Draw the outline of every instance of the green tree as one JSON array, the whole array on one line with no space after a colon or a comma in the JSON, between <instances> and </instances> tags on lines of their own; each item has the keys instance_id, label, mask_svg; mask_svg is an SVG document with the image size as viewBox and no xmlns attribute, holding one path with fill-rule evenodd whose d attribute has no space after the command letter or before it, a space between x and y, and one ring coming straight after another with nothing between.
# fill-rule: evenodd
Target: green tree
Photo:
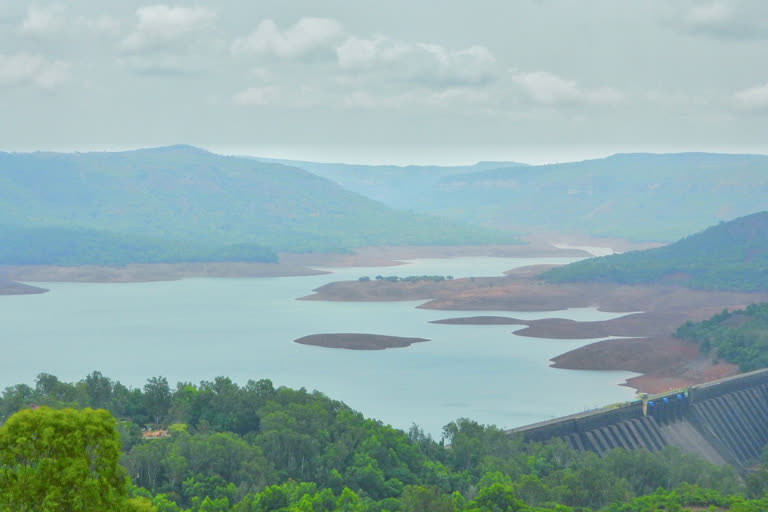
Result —
<instances>
[{"instance_id":1,"label":"green tree","mask_svg":"<svg viewBox=\"0 0 768 512\"><path fill-rule=\"evenodd\" d=\"M0 510L19 512L56 512L63 511L80 512L121 510L125 502L126 478L118 463L120 452L120 441L114 419L108 411L87 409L76 411L72 409L56 410L43 407L36 410L23 410L11 416L0 429Z\"/></svg>"},{"instance_id":2,"label":"green tree","mask_svg":"<svg viewBox=\"0 0 768 512\"><path fill-rule=\"evenodd\" d=\"M155 418L155 423L159 423L161 417L166 417L171 405L171 394L169 385L165 377L153 377L148 379L147 383L144 387L144 403L147 410Z\"/></svg>"}]
</instances>

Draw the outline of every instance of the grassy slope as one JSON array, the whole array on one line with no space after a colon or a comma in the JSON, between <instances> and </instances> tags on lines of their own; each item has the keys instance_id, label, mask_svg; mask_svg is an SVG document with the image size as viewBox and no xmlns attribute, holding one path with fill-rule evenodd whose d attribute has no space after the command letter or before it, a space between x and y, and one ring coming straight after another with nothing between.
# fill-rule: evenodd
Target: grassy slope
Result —
<instances>
[{"instance_id":1,"label":"grassy slope","mask_svg":"<svg viewBox=\"0 0 768 512\"><path fill-rule=\"evenodd\" d=\"M659 248L585 260L551 270L542 274L543 279L553 282L586 281L604 281L633 284L641 283L674 282L695 288L752 291L757 290L768 290L768 212L760 212L717 225L672 244Z\"/></svg>"}]
</instances>

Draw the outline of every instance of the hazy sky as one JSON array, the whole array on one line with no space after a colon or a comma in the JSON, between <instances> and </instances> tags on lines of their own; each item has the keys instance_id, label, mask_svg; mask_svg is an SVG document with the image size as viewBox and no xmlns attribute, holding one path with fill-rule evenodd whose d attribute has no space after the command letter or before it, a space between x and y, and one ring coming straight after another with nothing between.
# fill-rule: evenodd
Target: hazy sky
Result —
<instances>
[{"instance_id":1,"label":"hazy sky","mask_svg":"<svg viewBox=\"0 0 768 512\"><path fill-rule=\"evenodd\" d=\"M485 158L544 162L621 151L703 150L768 153L768 2L761 0L704 1L434 0L257 0L163 3L91 0L69 0L56 3L0 0L0 148L7 150L89 150L187 143L223 152L309 159L367 162L463 163Z\"/></svg>"}]
</instances>

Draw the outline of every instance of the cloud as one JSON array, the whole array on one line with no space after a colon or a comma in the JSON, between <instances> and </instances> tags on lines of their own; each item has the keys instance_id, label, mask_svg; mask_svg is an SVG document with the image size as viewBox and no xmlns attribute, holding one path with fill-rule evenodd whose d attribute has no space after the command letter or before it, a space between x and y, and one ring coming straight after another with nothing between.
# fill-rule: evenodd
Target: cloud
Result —
<instances>
[{"instance_id":1,"label":"cloud","mask_svg":"<svg viewBox=\"0 0 768 512\"><path fill-rule=\"evenodd\" d=\"M306 17L300 19L296 24L282 31L272 19L263 20L251 34L243 38L236 39L231 46L231 51L236 54L272 55L282 58L295 58L304 56L324 48L328 50L342 33L342 25L334 19Z\"/></svg>"},{"instance_id":2,"label":"cloud","mask_svg":"<svg viewBox=\"0 0 768 512\"><path fill-rule=\"evenodd\" d=\"M136 52L173 49L178 45L183 44L187 38L197 32L207 29L216 15L215 11L202 7L173 7L165 5L155 5L138 8L136 12L138 22L135 30L122 41L122 49L131 52Z\"/></svg>"},{"instance_id":3,"label":"cloud","mask_svg":"<svg viewBox=\"0 0 768 512\"><path fill-rule=\"evenodd\" d=\"M63 9L58 6L54 6L46 8L35 6L30 6L19 30L23 33L30 34L46 34L60 31L63 27L62 19Z\"/></svg>"},{"instance_id":4,"label":"cloud","mask_svg":"<svg viewBox=\"0 0 768 512\"><path fill-rule=\"evenodd\" d=\"M278 87L268 86L267 87L253 88L249 88L236 94L232 98L233 102L238 105L263 106L271 103L279 98L279 91Z\"/></svg>"},{"instance_id":5,"label":"cloud","mask_svg":"<svg viewBox=\"0 0 768 512\"><path fill-rule=\"evenodd\" d=\"M695 34L727 39L740 39L763 38L768 37L768 4L763 0L718 0L707 3L695 5L678 13L677 17L684 30Z\"/></svg>"},{"instance_id":6,"label":"cloud","mask_svg":"<svg viewBox=\"0 0 768 512\"><path fill-rule=\"evenodd\" d=\"M451 51L440 45L421 43L409 43L395 40L381 35L368 39L351 36L336 48L338 63L341 68L348 71L374 73L380 72L396 79L447 86L484 84L494 79L497 71L496 60L492 53L485 46L472 46L463 50Z\"/></svg>"},{"instance_id":7,"label":"cloud","mask_svg":"<svg viewBox=\"0 0 768 512\"><path fill-rule=\"evenodd\" d=\"M363 39L352 36L345 40L336 50L339 65L343 68L350 69L368 69L378 64L395 62L403 56L408 54L411 50L410 46L404 43L393 41L383 36L377 36L371 39Z\"/></svg>"},{"instance_id":8,"label":"cloud","mask_svg":"<svg viewBox=\"0 0 768 512\"><path fill-rule=\"evenodd\" d=\"M592 89L586 89L580 86L577 81L564 78L554 73L543 71L517 72L512 74L512 81L517 84L530 99L539 104L552 106L561 105L601 105L608 106L620 103L624 100L624 95L615 88L605 86Z\"/></svg>"},{"instance_id":9,"label":"cloud","mask_svg":"<svg viewBox=\"0 0 768 512\"><path fill-rule=\"evenodd\" d=\"M86 31L91 32L114 32L119 28L119 24L112 16L102 15L93 17L79 16L70 16L66 9L60 5L52 5L47 7L29 6L26 14L19 28L19 32L26 35L41 36L48 36L61 34L78 35Z\"/></svg>"},{"instance_id":10,"label":"cloud","mask_svg":"<svg viewBox=\"0 0 768 512\"><path fill-rule=\"evenodd\" d=\"M65 62L57 60L53 61L40 56L24 55L6 55L0 54L0 86L31 85L46 89L54 88L67 80L69 73L69 65Z\"/></svg>"},{"instance_id":11,"label":"cloud","mask_svg":"<svg viewBox=\"0 0 768 512\"><path fill-rule=\"evenodd\" d=\"M766 84L742 90L734 93L732 98L737 108L744 110L763 110L768 109L768 82Z\"/></svg>"}]
</instances>

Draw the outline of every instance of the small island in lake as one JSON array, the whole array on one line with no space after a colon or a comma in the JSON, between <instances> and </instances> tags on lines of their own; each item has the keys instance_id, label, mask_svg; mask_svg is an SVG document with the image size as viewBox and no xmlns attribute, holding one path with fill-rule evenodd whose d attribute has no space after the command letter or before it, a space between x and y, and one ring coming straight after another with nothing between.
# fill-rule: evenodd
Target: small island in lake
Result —
<instances>
[{"instance_id":1,"label":"small island in lake","mask_svg":"<svg viewBox=\"0 0 768 512\"><path fill-rule=\"evenodd\" d=\"M382 350L390 348L401 348L410 346L414 343L430 341L429 339L358 333L330 333L328 334L318 334L306 336L293 341L296 343L317 346L328 348L335 348L351 350Z\"/></svg>"}]
</instances>

